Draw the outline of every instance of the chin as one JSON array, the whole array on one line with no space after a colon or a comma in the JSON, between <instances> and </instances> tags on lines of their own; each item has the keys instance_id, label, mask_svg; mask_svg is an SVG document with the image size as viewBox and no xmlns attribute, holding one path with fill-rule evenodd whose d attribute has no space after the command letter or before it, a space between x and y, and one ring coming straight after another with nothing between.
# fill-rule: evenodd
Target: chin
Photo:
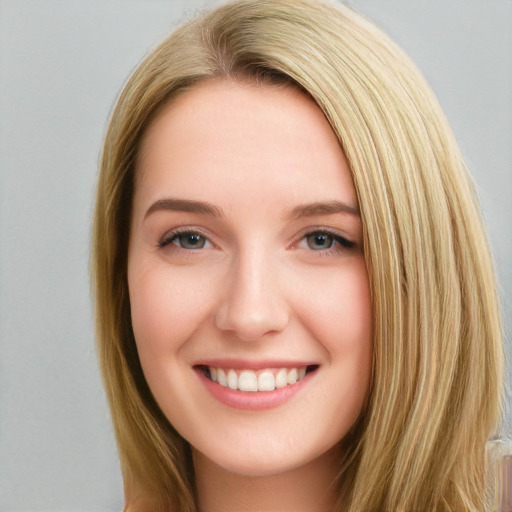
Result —
<instances>
[{"instance_id":1,"label":"chin","mask_svg":"<svg viewBox=\"0 0 512 512\"><path fill-rule=\"evenodd\" d=\"M300 450L305 447L299 443L292 451L283 449L282 445L277 449L267 446L263 448L255 443L250 446L237 444L219 453L216 449L205 453L193 448L194 460L199 460L219 469L235 475L254 478L274 477L278 475L285 475L302 469L333 456L334 452L338 453L335 446L323 446L316 449ZM239 449L233 449L236 445Z\"/></svg>"}]
</instances>

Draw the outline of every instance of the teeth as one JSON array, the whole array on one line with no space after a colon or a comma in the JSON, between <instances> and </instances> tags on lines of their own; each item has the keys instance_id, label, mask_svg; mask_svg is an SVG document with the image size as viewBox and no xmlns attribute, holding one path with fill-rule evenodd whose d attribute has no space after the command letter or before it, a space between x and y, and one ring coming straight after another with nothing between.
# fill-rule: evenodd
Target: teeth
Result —
<instances>
[{"instance_id":1,"label":"teeth","mask_svg":"<svg viewBox=\"0 0 512 512\"><path fill-rule=\"evenodd\" d=\"M297 369L293 368L288 372L287 379L288 384L294 384L297 380L298 376L298 372Z\"/></svg>"},{"instance_id":2,"label":"teeth","mask_svg":"<svg viewBox=\"0 0 512 512\"><path fill-rule=\"evenodd\" d=\"M224 370L219 368L216 372L217 376L217 382L222 386L227 387L227 382L226 375L224 371ZM211 374L211 368L210 370L210 376Z\"/></svg>"},{"instance_id":3,"label":"teeth","mask_svg":"<svg viewBox=\"0 0 512 512\"><path fill-rule=\"evenodd\" d=\"M224 387L245 392L272 391L277 388L282 388L288 385L292 385L301 380L306 375L307 367L272 369L265 369L257 372L250 370L235 371L234 369L225 369L212 367L208 367L209 375L211 380Z\"/></svg>"},{"instance_id":4,"label":"teeth","mask_svg":"<svg viewBox=\"0 0 512 512\"><path fill-rule=\"evenodd\" d=\"M258 391L259 387L258 385L258 381L254 372L245 370L241 372L238 381L238 389L242 391L249 391L253 392Z\"/></svg>"},{"instance_id":5,"label":"teeth","mask_svg":"<svg viewBox=\"0 0 512 512\"><path fill-rule=\"evenodd\" d=\"M275 380L274 376L270 370L266 370L259 374L257 381L258 389L260 391L273 391L275 388Z\"/></svg>"},{"instance_id":6,"label":"teeth","mask_svg":"<svg viewBox=\"0 0 512 512\"><path fill-rule=\"evenodd\" d=\"M276 388L280 388L284 387L288 384L287 381L287 373L286 369L282 369L280 370L279 370L275 378L275 384Z\"/></svg>"},{"instance_id":7,"label":"teeth","mask_svg":"<svg viewBox=\"0 0 512 512\"><path fill-rule=\"evenodd\" d=\"M227 378L227 383L228 387L234 390L238 389L238 379L237 375L235 371L231 369L231 370L228 371Z\"/></svg>"}]
</instances>

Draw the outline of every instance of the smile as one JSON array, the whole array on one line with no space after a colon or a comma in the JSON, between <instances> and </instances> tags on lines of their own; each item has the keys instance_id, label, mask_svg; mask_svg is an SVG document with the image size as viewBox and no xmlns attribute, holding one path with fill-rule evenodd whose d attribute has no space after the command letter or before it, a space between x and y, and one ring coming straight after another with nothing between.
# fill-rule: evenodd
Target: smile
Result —
<instances>
[{"instance_id":1,"label":"smile","mask_svg":"<svg viewBox=\"0 0 512 512\"><path fill-rule=\"evenodd\" d=\"M268 368L259 370L220 368L209 366L200 366L200 369L207 378L223 387L244 392L269 392L295 384L301 380L310 372L316 369L316 365L287 368Z\"/></svg>"}]
</instances>

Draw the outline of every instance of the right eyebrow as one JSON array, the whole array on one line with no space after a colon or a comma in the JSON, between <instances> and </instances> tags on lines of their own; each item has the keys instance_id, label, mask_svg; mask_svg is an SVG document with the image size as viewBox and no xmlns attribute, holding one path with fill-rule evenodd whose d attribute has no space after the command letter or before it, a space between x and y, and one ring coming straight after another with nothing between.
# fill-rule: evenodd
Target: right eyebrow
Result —
<instances>
[{"instance_id":1,"label":"right eyebrow","mask_svg":"<svg viewBox=\"0 0 512 512\"><path fill-rule=\"evenodd\" d=\"M293 218L312 217L318 215L327 215L339 213L344 213L353 215L359 217L360 215L358 208L352 204L336 200L332 200L330 201L321 201L297 206L292 211L291 215Z\"/></svg>"},{"instance_id":2,"label":"right eyebrow","mask_svg":"<svg viewBox=\"0 0 512 512\"><path fill-rule=\"evenodd\" d=\"M193 200L174 198L164 198L156 201L149 207L144 216L145 219L151 214L158 211L167 211L186 212L206 214L212 216L222 216L222 212L221 209L211 203Z\"/></svg>"}]
</instances>

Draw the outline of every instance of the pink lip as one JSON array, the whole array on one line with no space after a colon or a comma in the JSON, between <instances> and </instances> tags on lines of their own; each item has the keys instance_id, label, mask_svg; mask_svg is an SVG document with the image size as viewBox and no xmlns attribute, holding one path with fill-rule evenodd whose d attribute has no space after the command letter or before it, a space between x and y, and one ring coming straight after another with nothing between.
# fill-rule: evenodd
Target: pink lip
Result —
<instances>
[{"instance_id":1,"label":"pink lip","mask_svg":"<svg viewBox=\"0 0 512 512\"><path fill-rule=\"evenodd\" d=\"M305 366L318 365L309 361L272 360L256 361L250 361L238 359L209 359L197 363L193 366L208 366L218 368L225 368L239 370L245 369L260 370L270 368L299 368Z\"/></svg>"},{"instance_id":2,"label":"pink lip","mask_svg":"<svg viewBox=\"0 0 512 512\"><path fill-rule=\"evenodd\" d=\"M194 370L205 387L218 401L230 407L238 409L255 411L279 407L288 401L303 389L310 382L311 378L315 372L309 373L302 379L296 383L273 391L257 392L245 392L228 388L220 385L207 378L199 367L195 367ZM274 362L269 366L263 366L259 368L252 366L247 366L247 362L242 366L230 366L234 363L230 361L228 366L220 365L216 367L240 368L249 368L256 369L277 367L294 367L296 364L279 365ZM209 366L216 366L212 364Z\"/></svg>"}]
</instances>

